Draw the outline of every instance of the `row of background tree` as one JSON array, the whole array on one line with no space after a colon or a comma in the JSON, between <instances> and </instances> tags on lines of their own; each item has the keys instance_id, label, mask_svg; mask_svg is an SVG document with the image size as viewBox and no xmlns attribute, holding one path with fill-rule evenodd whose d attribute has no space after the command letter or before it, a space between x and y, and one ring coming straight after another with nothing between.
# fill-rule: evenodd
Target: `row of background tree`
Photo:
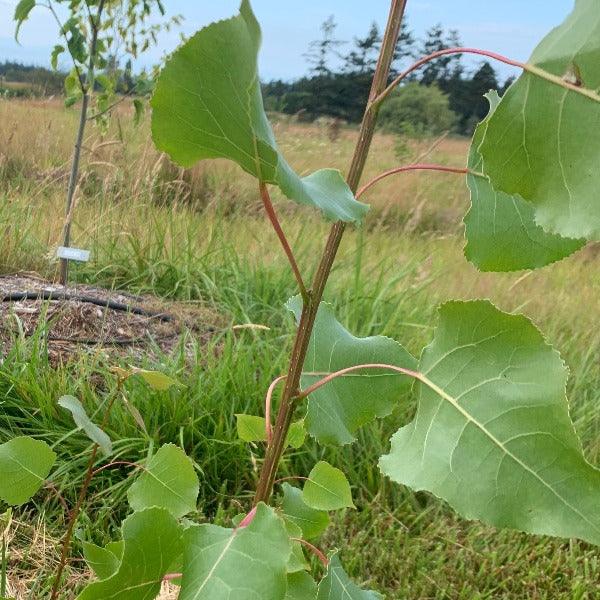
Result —
<instances>
[{"instance_id":1,"label":"row of background tree","mask_svg":"<svg viewBox=\"0 0 600 600\"><path fill-rule=\"evenodd\" d=\"M362 116L369 93L382 39L378 26L374 22L365 37L355 37L351 44L337 39L335 18L331 16L321 26L322 38L311 43L305 56L310 67L309 74L293 82L273 81L262 85L266 108L271 111L302 115L309 120L323 116L331 117L352 123L358 122ZM435 134L447 129L461 134L470 135L477 123L485 117L489 107L484 95L491 89L497 90L502 94L512 82L512 77L501 84L494 68L486 61L473 70L464 66L461 55L450 55L431 62L407 79L407 83L387 105L381 116L384 127L397 133L420 134ZM441 50L462 45L457 30L446 31L439 25L432 27L421 41L409 30L405 22L394 58L393 77L419 57Z\"/></svg>"},{"instance_id":2,"label":"row of background tree","mask_svg":"<svg viewBox=\"0 0 600 600\"><path fill-rule=\"evenodd\" d=\"M306 56L310 72L305 77L289 82L278 80L263 84L263 93L267 110L291 114L298 114L309 120L324 116L351 123L357 123L362 116L369 92L382 39L377 24L373 23L365 38L357 37L350 43L336 39L336 25L333 15L321 25L322 38L311 43ZM428 64L408 79L406 84L384 106L381 116L382 126L392 132L413 135L435 135L447 130L466 135L471 134L476 124L487 114L488 104L483 95L491 89L496 89L502 94L511 83L512 78L500 84L498 75L488 62L484 62L476 69L465 67L459 54L440 58ZM12 95L52 95L61 93L65 75L42 67L22 65L14 62L0 63L0 91ZM405 23L394 59L393 76L418 58L446 48L461 46L457 31L445 31L439 24L430 29L422 40L416 39ZM131 93L135 91L137 78L133 73L132 63L128 62L121 70L117 64L109 64L108 69L119 72L117 93ZM9 86L7 82L22 84Z\"/></svg>"}]
</instances>

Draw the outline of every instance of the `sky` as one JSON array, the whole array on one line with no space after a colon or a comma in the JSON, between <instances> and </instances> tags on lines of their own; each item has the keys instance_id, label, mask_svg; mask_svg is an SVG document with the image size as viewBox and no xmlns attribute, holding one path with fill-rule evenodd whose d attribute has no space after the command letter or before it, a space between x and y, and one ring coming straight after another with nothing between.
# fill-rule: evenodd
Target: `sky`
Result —
<instances>
[{"instance_id":1,"label":"sky","mask_svg":"<svg viewBox=\"0 0 600 600\"><path fill-rule=\"evenodd\" d=\"M526 60L538 41L553 27L559 24L573 7L573 0L451 0L408 0L407 16L410 29L419 37L432 25L440 23L447 29L457 29L464 44L496 51L518 60ZM304 54L311 40L318 38L320 25L329 15L334 15L338 24L337 37L342 40L351 41L353 37L365 35L372 21L376 21L382 28L385 24L390 2L386 0L305 0L298 2L287 0L253 0L252 5L263 27L263 46L260 58L260 71L262 80L279 79L290 80L305 74L307 70ZM51 49L58 40L56 27L44 8L36 8L22 29L20 46L15 43L12 17L17 0L0 0L0 61L7 59L47 66ZM212 21L235 14L240 0L164 0L169 14L181 14L186 18L181 30L188 35ZM163 33L158 48L152 50L138 66L146 66L157 63L164 54L172 51L179 43L178 33ZM510 68L498 65L497 69L503 77L512 74Z\"/></svg>"}]
</instances>

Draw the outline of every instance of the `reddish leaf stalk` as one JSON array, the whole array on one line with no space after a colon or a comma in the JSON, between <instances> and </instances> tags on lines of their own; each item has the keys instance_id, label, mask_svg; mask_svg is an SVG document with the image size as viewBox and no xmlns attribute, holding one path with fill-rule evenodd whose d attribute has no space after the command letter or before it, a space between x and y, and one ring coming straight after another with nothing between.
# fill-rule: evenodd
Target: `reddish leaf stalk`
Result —
<instances>
[{"instance_id":1,"label":"reddish leaf stalk","mask_svg":"<svg viewBox=\"0 0 600 600\"><path fill-rule=\"evenodd\" d=\"M269 192L265 183L261 182L259 185L261 198L266 212L286 254L293 272L298 284L304 303L308 303L309 299L309 295L305 285L292 249L282 228L270 198Z\"/></svg>"},{"instance_id":2,"label":"reddish leaf stalk","mask_svg":"<svg viewBox=\"0 0 600 600\"><path fill-rule=\"evenodd\" d=\"M566 81L564 78L557 76L531 64L522 62L509 58L498 53L482 49L467 47L455 47L441 50L433 53L420 59L411 66L392 81L389 86L370 103L369 108L375 108L379 106L404 79L424 65L438 58L449 55L460 54L473 54L487 57L523 70L552 83L583 95L597 102L600 102L600 96L594 91Z\"/></svg>"},{"instance_id":3,"label":"reddish leaf stalk","mask_svg":"<svg viewBox=\"0 0 600 600\"><path fill-rule=\"evenodd\" d=\"M266 434L267 442L270 446L273 436L273 431L271 419L272 399L274 391L278 384L286 379L288 375L284 375L275 379L270 385L266 395L265 402L265 414Z\"/></svg>"},{"instance_id":4,"label":"reddish leaf stalk","mask_svg":"<svg viewBox=\"0 0 600 600\"><path fill-rule=\"evenodd\" d=\"M346 368L329 374L300 393L299 398L304 399L322 387L334 380L357 371L368 369L374 370L375 369L390 370L410 377L422 381L424 376L418 372L393 365L374 363L370 363L368 364L358 365Z\"/></svg>"},{"instance_id":5,"label":"reddish leaf stalk","mask_svg":"<svg viewBox=\"0 0 600 600\"><path fill-rule=\"evenodd\" d=\"M290 477L286 477L278 479L273 483L278 484L288 481L308 481L309 479L308 477L298 476L288 476Z\"/></svg>"},{"instance_id":6,"label":"reddish leaf stalk","mask_svg":"<svg viewBox=\"0 0 600 600\"><path fill-rule=\"evenodd\" d=\"M112 468L119 466L127 466L135 469L142 468L141 465L125 461L115 461L117 462L112 462L102 466L92 472L92 477L94 477L103 471Z\"/></svg>"},{"instance_id":7,"label":"reddish leaf stalk","mask_svg":"<svg viewBox=\"0 0 600 600\"><path fill-rule=\"evenodd\" d=\"M323 552L315 546L309 542L303 539L299 538L290 538L291 540L299 543L305 546L313 554L320 560L320 561L326 570L329 565L329 561Z\"/></svg>"},{"instance_id":8,"label":"reddish leaf stalk","mask_svg":"<svg viewBox=\"0 0 600 600\"><path fill-rule=\"evenodd\" d=\"M463 174L467 174L471 171L467 168L454 167L436 164L422 163L415 163L417 164L406 165L389 170L381 174L366 184L357 192L356 197L360 198L363 194L380 181L386 178L400 173L423 170Z\"/></svg>"}]
</instances>

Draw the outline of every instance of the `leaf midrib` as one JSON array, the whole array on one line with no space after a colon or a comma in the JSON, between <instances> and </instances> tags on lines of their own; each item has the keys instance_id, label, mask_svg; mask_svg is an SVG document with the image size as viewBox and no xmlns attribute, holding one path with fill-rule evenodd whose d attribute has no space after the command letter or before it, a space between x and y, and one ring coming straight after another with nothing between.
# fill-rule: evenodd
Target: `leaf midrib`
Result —
<instances>
[{"instance_id":1,"label":"leaf midrib","mask_svg":"<svg viewBox=\"0 0 600 600\"><path fill-rule=\"evenodd\" d=\"M600 533L600 528L567 500L549 483L537 473L522 460L512 452L490 431L459 404L457 400L425 376L421 374L420 381L441 397L452 405L465 419L473 424L481 431L499 448L510 458L515 461L518 465L530 474L555 495L565 506L591 526L594 530Z\"/></svg>"}]
</instances>

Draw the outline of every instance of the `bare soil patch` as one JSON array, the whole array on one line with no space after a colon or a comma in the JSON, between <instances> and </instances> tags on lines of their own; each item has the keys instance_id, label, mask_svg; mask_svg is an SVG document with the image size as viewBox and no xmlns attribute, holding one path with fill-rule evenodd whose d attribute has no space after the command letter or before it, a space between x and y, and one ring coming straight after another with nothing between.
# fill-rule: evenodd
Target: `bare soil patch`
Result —
<instances>
[{"instance_id":1,"label":"bare soil patch","mask_svg":"<svg viewBox=\"0 0 600 600\"><path fill-rule=\"evenodd\" d=\"M150 296L136 296L86 285L62 286L33 276L18 275L0 277L0 357L5 356L18 338L37 338L46 345L51 362L63 362L78 353L102 350L111 355L137 355L155 352L171 353L186 333L192 333L191 338L206 342L223 324L223 318L200 305L191 305L169 302Z\"/></svg>"}]
</instances>

